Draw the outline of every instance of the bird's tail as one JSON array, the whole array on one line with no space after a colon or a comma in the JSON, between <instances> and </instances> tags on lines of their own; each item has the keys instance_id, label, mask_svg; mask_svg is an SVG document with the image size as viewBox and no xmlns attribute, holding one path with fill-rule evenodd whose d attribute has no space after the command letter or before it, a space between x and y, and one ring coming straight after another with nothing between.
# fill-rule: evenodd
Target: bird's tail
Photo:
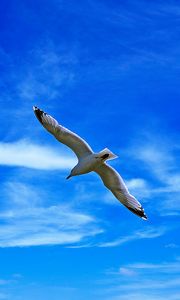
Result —
<instances>
[{"instance_id":1,"label":"bird's tail","mask_svg":"<svg viewBox=\"0 0 180 300\"><path fill-rule=\"evenodd\" d=\"M113 153L107 148L104 149L98 153L98 157L99 157L105 160L111 160L117 158L118 156Z\"/></svg>"}]
</instances>

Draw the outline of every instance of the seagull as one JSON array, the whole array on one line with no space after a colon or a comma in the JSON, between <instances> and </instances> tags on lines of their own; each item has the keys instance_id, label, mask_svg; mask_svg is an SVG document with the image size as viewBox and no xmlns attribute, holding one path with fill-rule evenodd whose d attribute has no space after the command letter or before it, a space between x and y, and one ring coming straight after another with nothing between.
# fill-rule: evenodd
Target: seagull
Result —
<instances>
[{"instance_id":1,"label":"seagull","mask_svg":"<svg viewBox=\"0 0 180 300\"><path fill-rule=\"evenodd\" d=\"M116 170L106 163L107 160L114 159L118 157L107 148L104 149L98 153L95 153L91 148L86 141L73 132L69 130L61 125L51 116L34 105L33 107L34 112L37 118L45 129L51 133L58 141L64 144L72 149L76 155L78 159L77 165L73 168L69 174L66 179L68 179L74 176L85 174L93 171L97 173L101 178L106 188L108 188L121 203L132 212L143 219L147 221L147 217L145 213L143 208L136 198L130 194L123 180L120 175Z\"/></svg>"}]
</instances>

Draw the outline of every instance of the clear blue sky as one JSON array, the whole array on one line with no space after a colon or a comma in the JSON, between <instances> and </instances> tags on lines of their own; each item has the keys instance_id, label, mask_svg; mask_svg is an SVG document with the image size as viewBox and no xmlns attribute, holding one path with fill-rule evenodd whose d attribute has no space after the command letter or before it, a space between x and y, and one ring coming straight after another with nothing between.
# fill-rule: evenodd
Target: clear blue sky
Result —
<instances>
[{"instance_id":1,"label":"clear blue sky","mask_svg":"<svg viewBox=\"0 0 180 300\"><path fill-rule=\"evenodd\" d=\"M2 0L0 14L0 102L1 106L0 131L0 188L1 192L0 211L0 299L17 300L91 300L95 299L104 300L162 300L166 297L170 300L180 300L180 248L179 227L180 205L180 176L178 169L180 143L179 139L180 91L180 1L140 0L127 1L87 0L40 0L34 1ZM108 147L120 157L110 162L122 175L131 193L136 196L143 205L149 218L147 222L134 215L120 204L103 185L97 174L91 174L66 181L65 178L76 162L75 155L67 148L59 143L43 129L35 117L32 110L33 104L38 106L53 116L62 124L86 139L96 152Z\"/></svg>"}]
</instances>

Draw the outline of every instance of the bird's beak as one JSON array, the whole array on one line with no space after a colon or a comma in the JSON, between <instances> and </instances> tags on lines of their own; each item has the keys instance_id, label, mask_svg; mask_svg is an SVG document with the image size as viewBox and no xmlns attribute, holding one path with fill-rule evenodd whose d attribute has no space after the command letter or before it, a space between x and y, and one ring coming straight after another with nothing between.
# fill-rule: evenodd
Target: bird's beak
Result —
<instances>
[{"instance_id":1,"label":"bird's beak","mask_svg":"<svg viewBox=\"0 0 180 300\"><path fill-rule=\"evenodd\" d=\"M71 173L70 175L65 178L68 179L73 176L71 175Z\"/></svg>"}]
</instances>

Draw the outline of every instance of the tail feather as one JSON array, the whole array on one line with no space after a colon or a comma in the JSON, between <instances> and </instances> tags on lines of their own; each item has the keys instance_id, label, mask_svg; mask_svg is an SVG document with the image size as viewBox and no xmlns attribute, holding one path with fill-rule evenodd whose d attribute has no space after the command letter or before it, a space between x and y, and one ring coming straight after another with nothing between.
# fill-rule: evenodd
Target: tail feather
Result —
<instances>
[{"instance_id":1,"label":"tail feather","mask_svg":"<svg viewBox=\"0 0 180 300\"><path fill-rule=\"evenodd\" d=\"M98 153L98 156L103 159L108 160L114 159L118 157L117 155L116 155L107 148L104 149Z\"/></svg>"}]
</instances>

